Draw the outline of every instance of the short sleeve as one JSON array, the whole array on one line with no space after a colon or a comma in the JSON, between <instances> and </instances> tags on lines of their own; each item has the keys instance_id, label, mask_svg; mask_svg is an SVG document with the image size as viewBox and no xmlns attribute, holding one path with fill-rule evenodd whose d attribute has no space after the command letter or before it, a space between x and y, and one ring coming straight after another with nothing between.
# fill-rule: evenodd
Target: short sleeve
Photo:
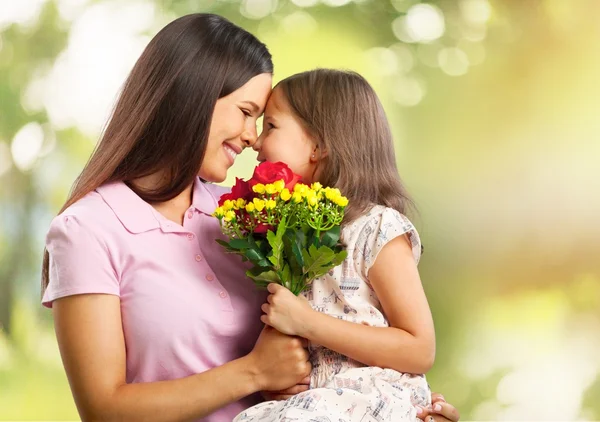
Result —
<instances>
[{"instance_id":1,"label":"short sleeve","mask_svg":"<svg viewBox=\"0 0 600 422\"><path fill-rule=\"evenodd\" d=\"M370 215L366 220L365 224L360 233L358 240L362 245L357 249L361 251L363 258L363 262L360 269L361 274L366 278L370 269L374 264L378 255L385 245L397 237L402 235L407 234L410 241L414 259L418 265L421 254L421 242L417 231L414 226L407 217L392 208L382 207L377 207L369 213Z\"/></svg>"},{"instance_id":2,"label":"short sleeve","mask_svg":"<svg viewBox=\"0 0 600 422\"><path fill-rule=\"evenodd\" d=\"M47 307L51 307L54 300L64 297L81 294L103 294L120 295L119 280L109 253L105 245L98 237L91 228L79 221L77 217L72 215L60 215L52 221L46 240L46 247L50 256L49 265L49 283L42 300L42 304Z\"/></svg>"}]
</instances>

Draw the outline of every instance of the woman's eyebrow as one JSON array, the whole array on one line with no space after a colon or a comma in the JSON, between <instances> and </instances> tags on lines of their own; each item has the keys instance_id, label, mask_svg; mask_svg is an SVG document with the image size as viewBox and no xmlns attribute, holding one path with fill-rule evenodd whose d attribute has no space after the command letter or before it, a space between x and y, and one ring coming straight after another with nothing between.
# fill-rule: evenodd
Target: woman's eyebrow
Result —
<instances>
[{"instance_id":1,"label":"woman's eyebrow","mask_svg":"<svg viewBox=\"0 0 600 422\"><path fill-rule=\"evenodd\" d=\"M241 101L244 103L248 105L252 108L253 112L257 113L258 112L260 111L260 107L255 103L252 101Z\"/></svg>"}]
</instances>

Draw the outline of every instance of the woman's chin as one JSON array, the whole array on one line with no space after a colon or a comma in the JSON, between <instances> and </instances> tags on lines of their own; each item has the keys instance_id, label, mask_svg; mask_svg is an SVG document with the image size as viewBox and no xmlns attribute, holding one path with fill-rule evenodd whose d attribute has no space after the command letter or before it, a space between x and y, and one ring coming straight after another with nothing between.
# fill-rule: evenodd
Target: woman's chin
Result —
<instances>
[{"instance_id":1,"label":"woman's chin","mask_svg":"<svg viewBox=\"0 0 600 422\"><path fill-rule=\"evenodd\" d=\"M197 175L205 181L212 183L221 183L226 180L227 174L227 170L221 171L201 172Z\"/></svg>"}]
</instances>

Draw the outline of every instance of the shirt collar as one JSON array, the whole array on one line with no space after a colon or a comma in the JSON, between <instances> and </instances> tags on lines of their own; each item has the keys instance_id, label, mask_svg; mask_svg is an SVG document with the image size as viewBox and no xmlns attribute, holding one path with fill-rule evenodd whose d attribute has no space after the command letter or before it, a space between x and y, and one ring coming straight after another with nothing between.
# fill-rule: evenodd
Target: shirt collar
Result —
<instances>
[{"instance_id":1,"label":"shirt collar","mask_svg":"<svg viewBox=\"0 0 600 422\"><path fill-rule=\"evenodd\" d=\"M153 212L152 206L143 200L122 181L105 184L97 188L96 190L112 210L126 229L132 233L140 233L155 229L160 227L159 222Z\"/></svg>"},{"instance_id":2,"label":"shirt collar","mask_svg":"<svg viewBox=\"0 0 600 422\"><path fill-rule=\"evenodd\" d=\"M124 183L122 181L105 184L96 189L126 229L135 234L144 232L159 228L163 229L171 226L162 224L153 207L142 199ZM197 177L194 181L192 199L192 207L205 214L212 215L218 204L218 202L208 185L204 183Z\"/></svg>"},{"instance_id":3,"label":"shirt collar","mask_svg":"<svg viewBox=\"0 0 600 422\"><path fill-rule=\"evenodd\" d=\"M213 187L216 186L209 183L202 182L198 176L194 182L192 200L192 207L205 214L209 215L213 214L218 205L218 200L215 195Z\"/></svg>"}]
</instances>

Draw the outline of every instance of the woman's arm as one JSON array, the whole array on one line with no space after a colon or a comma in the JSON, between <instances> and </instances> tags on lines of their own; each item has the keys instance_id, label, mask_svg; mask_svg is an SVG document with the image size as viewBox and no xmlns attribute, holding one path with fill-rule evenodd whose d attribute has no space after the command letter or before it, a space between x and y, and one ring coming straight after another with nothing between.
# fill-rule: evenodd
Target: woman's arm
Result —
<instances>
[{"instance_id":1,"label":"woman's arm","mask_svg":"<svg viewBox=\"0 0 600 422\"><path fill-rule=\"evenodd\" d=\"M274 284L269 286L270 295L267 302L262 308L265 313L262 317L263 322L287 334L300 336L370 366L375 366L394 369L401 372L416 373L426 373L432 367L435 354L435 335L431 313L425 296L411 248L406 236L399 236L384 246L368 274L369 280L379 299L391 327L372 327L341 320L313 310L304 299L296 297L284 288Z\"/></svg>"},{"instance_id":2,"label":"woman's arm","mask_svg":"<svg viewBox=\"0 0 600 422\"><path fill-rule=\"evenodd\" d=\"M283 335L268 327L263 331L253 351L246 356L205 372L176 380L148 383L126 384L126 357L119 298L111 295L87 294L66 297L53 302L53 310L57 337L63 361L78 410L83 421L111 421L115 420L140 421L186 421L201 418L228 404L257 391L283 389L294 385L310 372L307 353L302 347L300 340Z\"/></svg>"}]
</instances>

